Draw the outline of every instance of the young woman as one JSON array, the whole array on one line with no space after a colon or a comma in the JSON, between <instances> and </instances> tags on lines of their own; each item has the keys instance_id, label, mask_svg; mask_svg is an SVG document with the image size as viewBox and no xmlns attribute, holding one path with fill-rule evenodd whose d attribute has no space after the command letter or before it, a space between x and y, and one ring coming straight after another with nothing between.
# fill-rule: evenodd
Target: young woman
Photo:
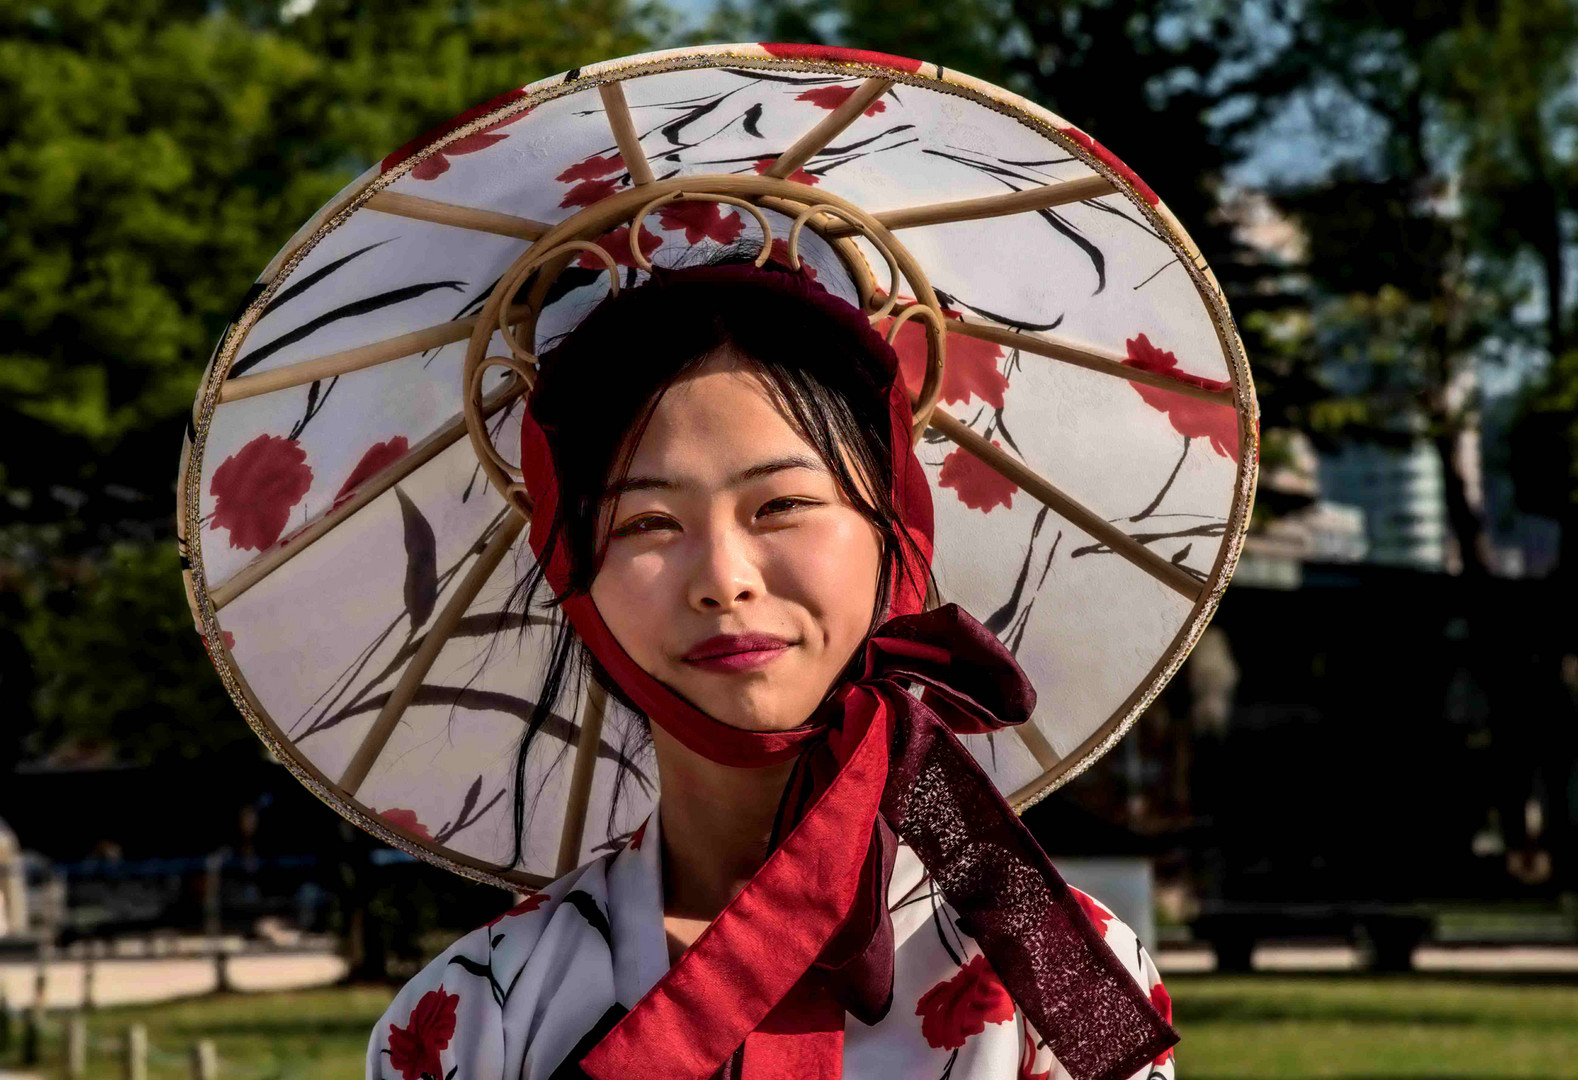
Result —
<instances>
[{"instance_id":1,"label":"young woman","mask_svg":"<svg viewBox=\"0 0 1578 1080\"><path fill-rule=\"evenodd\" d=\"M568 618L517 762L516 830L530 811L526 753L573 668L589 674L636 719L625 749L650 741L661 785L658 807L621 848L567 874L447 949L403 988L371 1034L367 1076L487 1080L595 1075L668 1075L722 1057L715 1076L979 1079L1082 1076L1056 1059L977 942L985 919L962 916L916 850L884 822L907 797L923 803L926 776L895 746L879 815L832 817L867 749L859 725L910 696L875 682L881 664L926 687L922 700L941 712L950 692L982 715L1033 704L1033 692L995 637L953 657L954 679L979 679L966 695L891 657L915 654L921 624L980 627L954 606L928 611L930 511L909 482L909 413L895 355L857 311L795 271L748 266L754 252L733 250L706 266L666 272L606 300L540 360L521 449L535 505L530 541L540 561L518 590L528 604L546 576ZM1093 899L1074 892L1092 953L1119 974L1056 1003L1065 1018L1135 998L1170 1018L1166 992L1136 935ZM1172 1077L1171 1049L1125 1064L1121 1076ZM856 831L858 876L842 887L833 849ZM816 844L805 839L820 820L836 823ZM809 925L836 929L806 945Z\"/></svg>"}]
</instances>

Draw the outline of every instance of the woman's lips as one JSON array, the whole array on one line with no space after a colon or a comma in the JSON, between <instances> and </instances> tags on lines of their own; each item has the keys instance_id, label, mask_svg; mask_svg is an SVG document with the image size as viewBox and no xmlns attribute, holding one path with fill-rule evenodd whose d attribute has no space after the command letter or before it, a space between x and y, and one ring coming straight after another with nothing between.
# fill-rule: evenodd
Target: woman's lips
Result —
<instances>
[{"instance_id":1,"label":"woman's lips","mask_svg":"<svg viewBox=\"0 0 1578 1080\"><path fill-rule=\"evenodd\" d=\"M758 669L769 664L786 652L790 645L786 643L779 646L698 659L688 659L684 662L705 670L728 672L735 672Z\"/></svg>"}]
</instances>

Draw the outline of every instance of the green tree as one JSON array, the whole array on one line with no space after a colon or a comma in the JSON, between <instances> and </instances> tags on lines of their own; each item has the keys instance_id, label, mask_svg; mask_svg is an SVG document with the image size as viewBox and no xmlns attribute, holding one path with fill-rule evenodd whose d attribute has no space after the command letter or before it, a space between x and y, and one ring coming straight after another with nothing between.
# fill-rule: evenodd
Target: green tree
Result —
<instances>
[{"instance_id":1,"label":"green tree","mask_svg":"<svg viewBox=\"0 0 1578 1080\"><path fill-rule=\"evenodd\" d=\"M251 739L235 716L217 727L208 720L230 708L215 677L201 678L201 644L188 629L185 645L140 639L129 627L190 625L173 556L174 480L181 437L203 364L250 283L299 225L340 188L379 158L466 107L559 70L643 49L670 32L665 8L622 0L380 0L321 0L297 18L285 17L291 7L254 0L57 0L0 7L0 581L24 634L0 636L0 686L32 694L43 742L121 736L130 731L105 711L139 719L126 753L173 752L210 744L216 730ZM84 649L125 659L96 666L75 654ZM113 613L122 633L86 623ZM203 701L169 698L178 682ZM0 746L0 763L20 749Z\"/></svg>"},{"instance_id":2,"label":"green tree","mask_svg":"<svg viewBox=\"0 0 1578 1080\"><path fill-rule=\"evenodd\" d=\"M1441 462L1448 520L1468 575L1487 574L1482 513L1471 501L1458 452L1461 438L1479 423L1479 392L1463 392L1467 370L1534 348L1550 355L1561 350L1570 318L1560 286L1572 178L1572 108L1560 105L1578 58L1578 9L1571 0L1390 4L1351 0L1309 0L1288 7L1284 20L1295 40L1269 71L1255 112L1268 119L1295 102L1313 113L1317 130L1341 134L1328 140L1337 163L1326 172L1274 187L1272 197L1308 239L1299 285L1263 317L1288 331L1275 347L1289 363L1315 373L1308 396L1286 402L1294 425L1313 433L1326 450L1352 440L1404 447L1425 438ZM1544 333L1521 314L1531 298L1545 301Z\"/></svg>"}]
</instances>

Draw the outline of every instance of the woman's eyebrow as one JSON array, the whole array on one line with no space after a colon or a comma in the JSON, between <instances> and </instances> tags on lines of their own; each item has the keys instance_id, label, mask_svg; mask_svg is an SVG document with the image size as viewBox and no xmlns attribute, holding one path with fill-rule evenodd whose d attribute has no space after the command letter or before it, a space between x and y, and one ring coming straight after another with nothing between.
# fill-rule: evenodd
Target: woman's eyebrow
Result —
<instances>
[{"instance_id":1,"label":"woman's eyebrow","mask_svg":"<svg viewBox=\"0 0 1578 1080\"><path fill-rule=\"evenodd\" d=\"M817 471L826 471L823 463L818 459L801 454L792 454L767 460L748 467L730 477L726 486L734 487L765 475L794 468L802 468ZM602 498L603 502L613 501L626 492L642 490L672 490L697 486L693 481L676 481L661 477L649 476L631 476L609 486Z\"/></svg>"}]
</instances>

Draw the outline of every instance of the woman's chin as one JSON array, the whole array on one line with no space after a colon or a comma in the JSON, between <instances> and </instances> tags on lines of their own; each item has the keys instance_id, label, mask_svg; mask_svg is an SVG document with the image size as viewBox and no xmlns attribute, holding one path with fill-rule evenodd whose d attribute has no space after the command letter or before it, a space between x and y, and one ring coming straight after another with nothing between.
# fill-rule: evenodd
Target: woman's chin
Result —
<instances>
[{"instance_id":1,"label":"woman's chin","mask_svg":"<svg viewBox=\"0 0 1578 1080\"><path fill-rule=\"evenodd\" d=\"M762 707L753 699L757 695L738 696L723 698L709 697L714 707L703 706L704 711L721 722L737 729L755 732L772 732L788 730L805 723L807 716L797 713L787 713L781 708L783 694L768 691L759 695L763 701L770 701L776 707L770 708Z\"/></svg>"}]
</instances>

